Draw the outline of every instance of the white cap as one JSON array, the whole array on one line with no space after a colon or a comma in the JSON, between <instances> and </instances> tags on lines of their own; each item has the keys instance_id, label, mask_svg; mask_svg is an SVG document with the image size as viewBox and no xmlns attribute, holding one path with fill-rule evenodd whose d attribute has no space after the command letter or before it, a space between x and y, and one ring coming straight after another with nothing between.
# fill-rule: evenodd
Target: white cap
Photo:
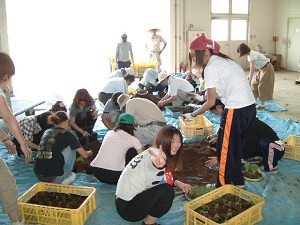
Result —
<instances>
[{"instance_id":1,"label":"white cap","mask_svg":"<svg viewBox=\"0 0 300 225\"><path fill-rule=\"evenodd\" d=\"M126 73L130 75L134 75L133 76L135 75L135 71L130 67L129 68L125 68Z\"/></svg>"}]
</instances>

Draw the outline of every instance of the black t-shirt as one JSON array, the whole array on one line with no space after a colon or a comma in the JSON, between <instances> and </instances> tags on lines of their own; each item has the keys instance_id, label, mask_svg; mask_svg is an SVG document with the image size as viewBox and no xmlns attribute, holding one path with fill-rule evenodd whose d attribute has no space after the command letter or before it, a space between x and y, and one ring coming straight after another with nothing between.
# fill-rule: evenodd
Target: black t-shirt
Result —
<instances>
[{"instance_id":1,"label":"black t-shirt","mask_svg":"<svg viewBox=\"0 0 300 225\"><path fill-rule=\"evenodd\" d=\"M81 146L76 136L72 133L62 128L53 127L45 131L42 137L41 141L37 150L37 153L35 161L34 170L35 174L42 175L46 177L59 176L63 175L64 157L62 151L68 146L70 146L72 150L75 150L81 147Z\"/></svg>"},{"instance_id":2,"label":"black t-shirt","mask_svg":"<svg viewBox=\"0 0 300 225\"><path fill-rule=\"evenodd\" d=\"M258 149L258 144L260 140L264 138L268 139L272 142L279 140L280 140L275 131L269 126L265 123L261 121L257 118L255 118L250 132L245 143L242 154L244 159L247 159L252 158L256 156L262 156L261 152Z\"/></svg>"}]
</instances>

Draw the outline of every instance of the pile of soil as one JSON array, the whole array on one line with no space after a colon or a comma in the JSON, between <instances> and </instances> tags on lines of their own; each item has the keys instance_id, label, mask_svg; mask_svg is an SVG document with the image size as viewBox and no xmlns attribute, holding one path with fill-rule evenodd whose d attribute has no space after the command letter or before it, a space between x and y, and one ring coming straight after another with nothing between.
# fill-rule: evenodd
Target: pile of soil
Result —
<instances>
[{"instance_id":1,"label":"pile of soil","mask_svg":"<svg viewBox=\"0 0 300 225\"><path fill-rule=\"evenodd\" d=\"M64 208L75 209L79 208L84 201L85 201L88 196L83 196L75 194L70 194L55 192L40 191L30 198L27 203L40 205Z\"/></svg>"}]
</instances>

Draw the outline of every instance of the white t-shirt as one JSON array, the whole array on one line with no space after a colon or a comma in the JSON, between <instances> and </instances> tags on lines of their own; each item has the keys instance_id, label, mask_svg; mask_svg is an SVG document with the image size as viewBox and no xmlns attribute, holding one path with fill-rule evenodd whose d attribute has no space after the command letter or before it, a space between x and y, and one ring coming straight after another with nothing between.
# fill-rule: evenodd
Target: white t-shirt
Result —
<instances>
[{"instance_id":1,"label":"white t-shirt","mask_svg":"<svg viewBox=\"0 0 300 225\"><path fill-rule=\"evenodd\" d=\"M153 37L151 35L150 41L146 44L149 46L148 49L150 51L156 52L160 51L161 47L161 43L166 44L168 43L159 35L157 35Z\"/></svg>"},{"instance_id":2,"label":"white t-shirt","mask_svg":"<svg viewBox=\"0 0 300 225\"><path fill-rule=\"evenodd\" d=\"M169 75L168 84L168 95L172 97L175 96L177 96L177 93L178 89L182 90L182 91L187 93L192 92L194 91L194 87L186 80L178 77L170 76Z\"/></svg>"},{"instance_id":3,"label":"white t-shirt","mask_svg":"<svg viewBox=\"0 0 300 225\"><path fill-rule=\"evenodd\" d=\"M105 82L108 82L105 84L100 92L109 93L113 94L113 93L117 92L128 93L128 86L126 82L123 77L118 77L109 79Z\"/></svg>"},{"instance_id":4,"label":"white t-shirt","mask_svg":"<svg viewBox=\"0 0 300 225\"><path fill-rule=\"evenodd\" d=\"M147 149L145 151L133 158L123 171L118 181L116 191L116 196L126 201L132 200L135 196L143 191L152 187L161 184L159 183L164 183L165 177L164 169L158 169L153 165L152 160L152 156ZM154 148L150 148L156 153L158 153L158 149ZM163 152L163 156L166 157L164 153Z\"/></svg>"},{"instance_id":5,"label":"white t-shirt","mask_svg":"<svg viewBox=\"0 0 300 225\"><path fill-rule=\"evenodd\" d=\"M121 69L118 69L110 73L109 77L107 78L109 79L117 77L123 77Z\"/></svg>"},{"instance_id":6,"label":"white t-shirt","mask_svg":"<svg viewBox=\"0 0 300 225\"><path fill-rule=\"evenodd\" d=\"M155 121L166 122L165 118L162 112L156 104L149 100L144 98L134 98L129 100L128 100L126 104L126 112L130 114L134 117L135 123L140 126L144 126L150 123Z\"/></svg>"},{"instance_id":7,"label":"white t-shirt","mask_svg":"<svg viewBox=\"0 0 300 225\"><path fill-rule=\"evenodd\" d=\"M126 41L124 44L123 40L120 44L119 42L117 46L116 61L120 61L125 62L129 61L129 51L131 54L132 50L132 46L130 42Z\"/></svg>"},{"instance_id":8,"label":"white t-shirt","mask_svg":"<svg viewBox=\"0 0 300 225\"><path fill-rule=\"evenodd\" d=\"M91 166L115 171L122 171L125 167L125 157L126 153L130 148L141 149L142 146L138 139L126 132L122 130L114 131L110 129L104 137L104 138L98 153L94 160L90 164Z\"/></svg>"},{"instance_id":9,"label":"white t-shirt","mask_svg":"<svg viewBox=\"0 0 300 225\"><path fill-rule=\"evenodd\" d=\"M216 88L216 91L226 108L232 108L237 109L245 107L251 105L255 103L255 99L253 94L248 80L244 71L241 66L234 61L229 59L226 59L213 55L210 59L204 71L205 80L205 84L207 89L212 88Z\"/></svg>"},{"instance_id":10,"label":"white t-shirt","mask_svg":"<svg viewBox=\"0 0 300 225\"><path fill-rule=\"evenodd\" d=\"M250 62L255 61L255 67L256 69L260 69L266 65L266 63L270 62L270 59L265 56L265 55L260 53L256 51L251 50L248 56L247 57L248 61Z\"/></svg>"}]
</instances>

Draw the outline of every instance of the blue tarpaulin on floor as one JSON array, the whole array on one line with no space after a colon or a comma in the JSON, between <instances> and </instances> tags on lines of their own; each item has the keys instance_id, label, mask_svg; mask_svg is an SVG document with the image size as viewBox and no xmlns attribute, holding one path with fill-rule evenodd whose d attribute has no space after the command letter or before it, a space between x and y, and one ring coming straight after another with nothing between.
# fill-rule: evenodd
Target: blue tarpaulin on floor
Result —
<instances>
[{"instance_id":1,"label":"blue tarpaulin on floor","mask_svg":"<svg viewBox=\"0 0 300 225\"><path fill-rule=\"evenodd\" d=\"M279 170L276 175L266 174L262 180L258 182L252 182L246 181L246 189L265 198L265 203L262 214L264 219L257 224L275 225L280 224L290 225L300 224L300 161L283 158L279 163ZM97 208L88 219L85 224L88 225L101 225L108 224L112 225L141 224L141 221L134 223L130 223L124 220L117 214L114 203L114 196L116 185L109 185L100 182L91 175L83 173L78 173L77 178L73 185L95 187L96 189L96 200ZM24 193L31 187L39 181L35 176L33 172L33 164L24 165L24 158L17 158L13 159L8 155L4 145L0 145L0 156L5 160L16 179L17 183L17 187L21 196ZM273 128L282 140L290 135L295 135L300 136L300 124L288 119L279 119L271 115L268 110L258 111L257 116ZM180 225L184 224L186 215L183 207L187 200L181 195L177 195L174 200L171 210L165 215L159 219L159 223L166 225ZM220 121L220 117L208 112L204 114L213 124L213 133L217 130ZM107 131L101 123L101 116L99 116L99 121L95 127L100 139L104 136ZM0 224L6 225L10 224L7 214L0 213ZM177 127L178 120L165 114L168 123ZM185 142L194 141L185 138ZM2 212L2 205L0 205L0 209Z\"/></svg>"}]
</instances>

